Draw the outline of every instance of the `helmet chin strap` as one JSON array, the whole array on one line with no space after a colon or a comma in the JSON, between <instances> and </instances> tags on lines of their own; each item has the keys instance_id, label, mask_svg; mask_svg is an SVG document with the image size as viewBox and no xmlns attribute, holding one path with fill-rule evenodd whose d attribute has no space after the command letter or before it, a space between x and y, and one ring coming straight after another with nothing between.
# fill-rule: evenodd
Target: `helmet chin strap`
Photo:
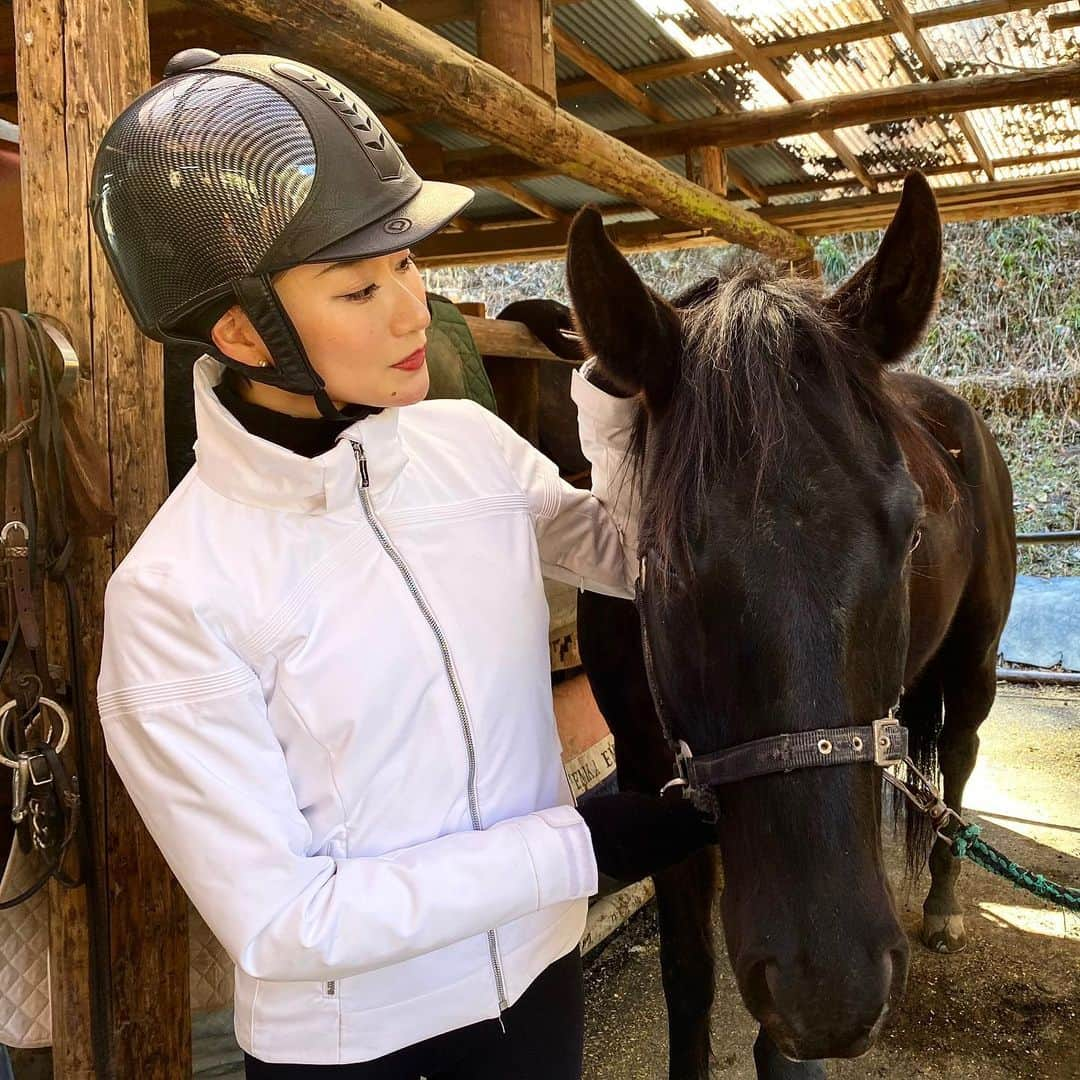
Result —
<instances>
[{"instance_id":1,"label":"helmet chin strap","mask_svg":"<svg viewBox=\"0 0 1080 1080\"><path fill-rule=\"evenodd\" d=\"M274 386L289 392L313 397L321 415L328 419L350 419L334 405L326 391L324 380L311 365L301 340L267 274L244 277L235 282L233 288L238 302L256 329L274 360L274 364L263 367L241 364L228 358L226 362L252 380Z\"/></svg>"}]
</instances>

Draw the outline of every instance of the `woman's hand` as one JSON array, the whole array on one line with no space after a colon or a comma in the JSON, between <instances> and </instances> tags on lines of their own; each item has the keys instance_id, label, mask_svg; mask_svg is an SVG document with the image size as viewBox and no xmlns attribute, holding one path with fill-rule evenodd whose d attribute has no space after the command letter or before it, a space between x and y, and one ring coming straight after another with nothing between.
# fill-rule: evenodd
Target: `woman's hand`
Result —
<instances>
[{"instance_id":1,"label":"woman's hand","mask_svg":"<svg viewBox=\"0 0 1080 1080\"><path fill-rule=\"evenodd\" d=\"M681 862L704 846L717 842L717 826L709 822L691 802L678 794L661 797L629 791L584 799L577 809L588 825L600 874L614 880L620 888Z\"/></svg>"}]
</instances>

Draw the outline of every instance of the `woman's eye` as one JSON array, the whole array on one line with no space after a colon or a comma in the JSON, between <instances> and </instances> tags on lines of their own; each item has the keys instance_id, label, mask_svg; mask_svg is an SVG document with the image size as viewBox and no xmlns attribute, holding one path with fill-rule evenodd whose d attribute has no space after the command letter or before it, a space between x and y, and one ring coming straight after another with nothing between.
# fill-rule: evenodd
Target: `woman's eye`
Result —
<instances>
[{"instance_id":1,"label":"woman's eye","mask_svg":"<svg viewBox=\"0 0 1080 1080\"><path fill-rule=\"evenodd\" d=\"M343 295L342 298L346 300L360 302L371 299L375 294L380 286L373 284L361 290Z\"/></svg>"},{"instance_id":2,"label":"woman's eye","mask_svg":"<svg viewBox=\"0 0 1080 1080\"><path fill-rule=\"evenodd\" d=\"M398 265L398 269L404 271L416 263L413 257L411 254L406 255Z\"/></svg>"}]
</instances>

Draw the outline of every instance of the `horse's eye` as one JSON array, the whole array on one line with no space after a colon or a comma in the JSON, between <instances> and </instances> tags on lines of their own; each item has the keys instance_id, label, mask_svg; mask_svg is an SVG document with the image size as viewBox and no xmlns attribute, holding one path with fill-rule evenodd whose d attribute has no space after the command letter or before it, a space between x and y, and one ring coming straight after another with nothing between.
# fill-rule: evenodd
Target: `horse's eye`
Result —
<instances>
[{"instance_id":1,"label":"horse's eye","mask_svg":"<svg viewBox=\"0 0 1080 1080\"><path fill-rule=\"evenodd\" d=\"M917 528L914 533L909 551L909 554L913 553L918 547L922 539L922 528Z\"/></svg>"}]
</instances>

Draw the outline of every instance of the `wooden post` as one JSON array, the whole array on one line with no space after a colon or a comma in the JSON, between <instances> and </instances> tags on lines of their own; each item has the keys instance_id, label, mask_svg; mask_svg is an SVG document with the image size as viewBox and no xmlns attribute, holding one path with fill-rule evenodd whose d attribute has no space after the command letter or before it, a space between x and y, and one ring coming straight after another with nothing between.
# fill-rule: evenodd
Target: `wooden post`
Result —
<instances>
[{"instance_id":1,"label":"wooden post","mask_svg":"<svg viewBox=\"0 0 1080 1080\"><path fill-rule=\"evenodd\" d=\"M687 178L712 192L722 195L726 194L728 182L728 166L726 154L723 148L712 146L702 146L688 150L685 157Z\"/></svg>"},{"instance_id":2,"label":"wooden post","mask_svg":"<svg viewBox=\"0 0 1080 1080\"><path fill-rule=\"evenodd\" d=\"M516 78L519 82L540 94L553 104L556 100L555 55L553 42L551 0L477 0L476 9L478 51L481 58Z\"/></svg>"},{"instance_id":3,"label":"wooden post","mask_svg":"<svg viewBox=\"0 0 1080 1080\"><path fill-rule=\"evenodd\" d=\"M551 31L551 0L478 0L476 12L479 56L519 82L538 90L554 103L555 85L554 52ZM539 439L540 372L538 360L484 357L484 363L495 394L500 416L521 435L537 446Z\"/></svg>"},{"instance_id":4,"label":"wooden post","mask_svg":"<svg viewBox=\"0 0 1080 1080\"><path fill-rule=\"evenodd\" d=\"M81 544L76 560L91 758L81 784L93 818L92 842L99 872L87 889L50 891L53 1075L64 1080L94 1076L89 1017L90 949L87 914L88 888L95 888L107 911L109 929L103 985L107 988L109 1075L124 1078L178 1080L191 1074L186 900L141 823L105 756L94 693L100 658L103 597L107 579L161 503L167 491L163 431L163 372L161 350L139 335L114 284L92 229L87 206L92 159L106 128L119 111L150 84L145 0L103 5L96 0L14 0L28 308L59 318L69 329L82 363L84 402L99 440L108 442L117 523L112 537Z\"/></svg>"}]
</instances>

